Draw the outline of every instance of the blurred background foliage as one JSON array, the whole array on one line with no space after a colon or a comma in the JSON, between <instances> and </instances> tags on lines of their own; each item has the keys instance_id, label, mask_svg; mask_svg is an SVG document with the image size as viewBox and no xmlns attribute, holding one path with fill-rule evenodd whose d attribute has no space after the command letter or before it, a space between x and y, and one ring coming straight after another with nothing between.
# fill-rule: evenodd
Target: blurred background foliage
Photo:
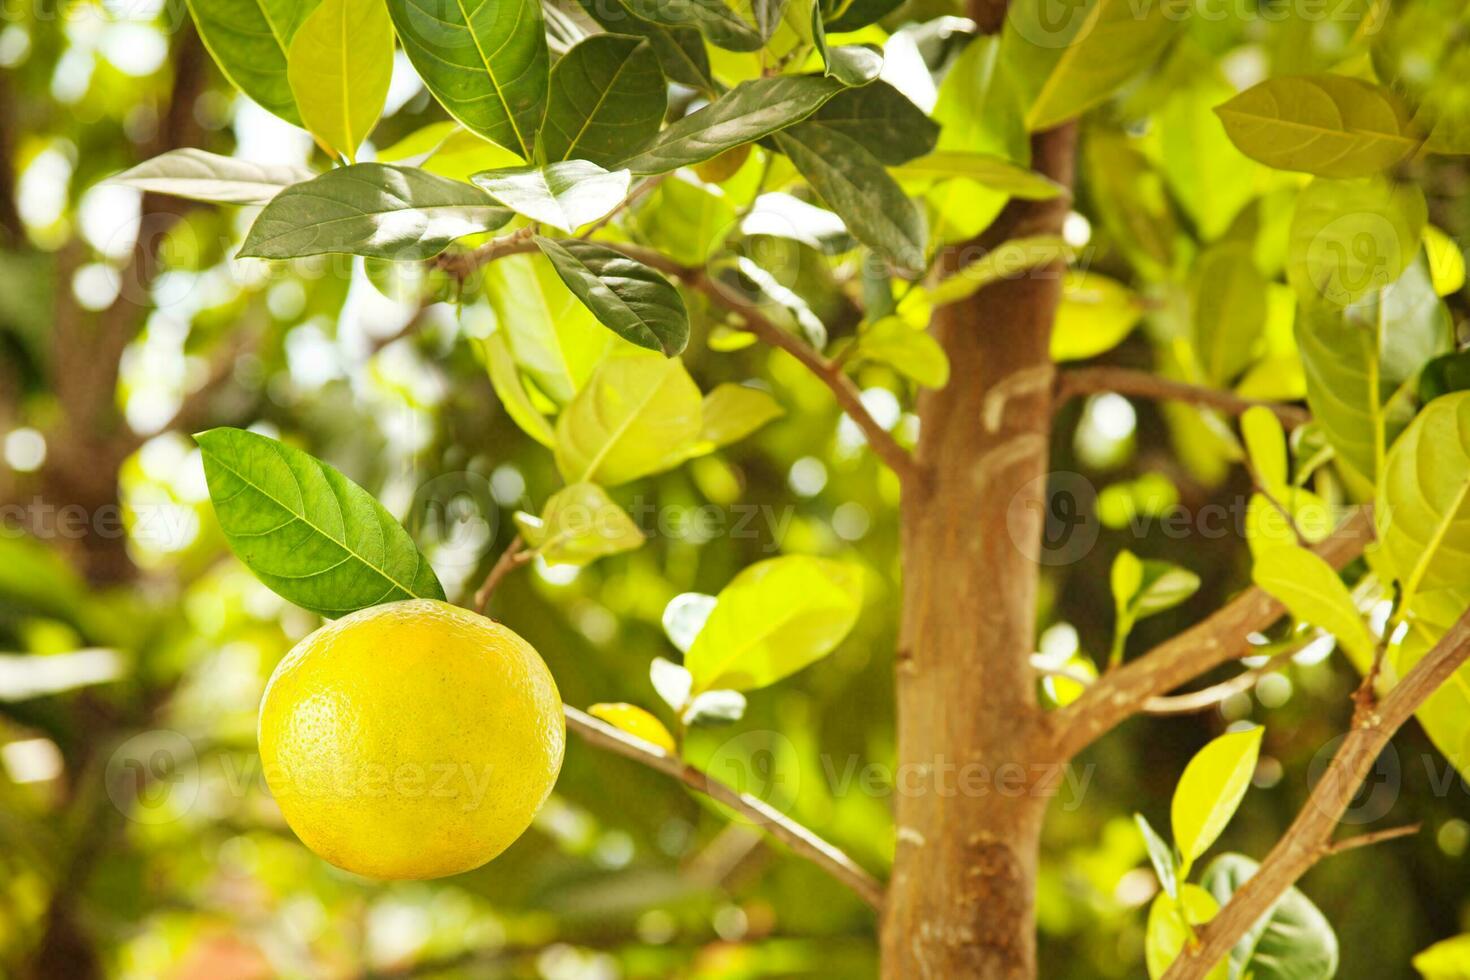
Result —
<instances>
[{"instance_id":1,"label":"blurred background foliage","mask_svg":"<svg viewBox=\"0 0 1470 980\"><path fill-rule=\"evenodd\" d=\"M304 164L317 153L309 138L235 94L207 60L179 3L8 3L0 37L0 495L0 765L0 973L12 973L43 941L98 975L125 978L436 976L590 977L864 977L876 972L873 914L837 884L662 776L572 741L557 792L530 833L490 866L446 881L383 884L334 870L295 842L265 791L254 749L254 710L275 661L318 620L272 595L225 552L188 431L211 423L253 425L331 461L405 518L453 596L473 587L513 535L512 512L537 509L560 484L549 458L499 408L476 344L495 324L494 281L420 315L359 260L333 256L276 267L230 257L249 219L242 211L194 206L158 237L136 218L162 205L102 179L170 145L195 145L261 162ZM859 627L832 657L754 697L738 725L691 735L690 759L763 794L879 872L891 854L892 660L897 618L897 487L820 385L783 354L741 345L699 306L686 365L702 386L764 379L787 415L735 447L615 492L650 537L643 549L577 570L536 565L502 585L491 609L543 652L569 704L624 700L658 710L648 664L673 652L659 619L675 594L716 591L746 564L783 551L841 556L867 568L867 602ZM1286 401L1303 396L1282 269L1286 223L1301 179L1253 164L1227 142L1210 109L1267 74L1348 69L1411 90L1462 57L1468 34L1459 0L1376 3L1201 3L1166 59L1085 120L1071 241L1087 259L1058 327L1059 353L1190 376L1191 274L1202 251L1222 241L1246 245L1266 280L1266 326L1239 389ZM1049 814L1039 892L1042 975L1053 979L1140 976L1145 908L1156 887L1130 814L1161 822L1176 776L1195 749L1236 720L1267 726L1257 786L1222 844L1261 856L1304 799L1307 773L1346 722L1355 673L1322 644L1207 715L1136 720L1084 757ZM1188 603L1137 626L1134 652L1197 620L1248 581L1249 559L1237 531L1249 485L1228 427L1194 409L1099 396L1070 404L1060 416L1053 468L1095 489L1096 544L1045 571L1040 654L1050 662L1105 657L1113 628L1107 569L1121 548L1183 564L1204 581ZM1470 793L1413 725L1399 737L1397 775L1365 796L1362 812L1425 823L1423 834L1327 861L1304 884L1341 936L1344 978L1405 977L1413 953L1466 927ZM954 132L984 116L982 44L945 0L913 0L864 33L890 37L885 76ZM670 180L629 218L641 235L690 262L721 246L741 193L738 173L724 187ZM854 276L853 254L749 233L735 243L797 293L838 339L852 333L856 315L837 284ZM1465 163L1435 157L1415 164L1449 259L1470 230ZM957 241L983 228L1004 202L996 193L956 180L928 192L931 223ZM372 145L384 147L444 117L402 63ZM876 362L856 372L873 414L911 439L911 382ZM1219 533L1174 533L1158 516L1226 507ZM750 74L741 56L718 53L715 67L727 81ZM1468 314L1463 290L1447 297L1458 323ZM158 240L156 270L136 243Z\"/></svg>"}]
</instances>

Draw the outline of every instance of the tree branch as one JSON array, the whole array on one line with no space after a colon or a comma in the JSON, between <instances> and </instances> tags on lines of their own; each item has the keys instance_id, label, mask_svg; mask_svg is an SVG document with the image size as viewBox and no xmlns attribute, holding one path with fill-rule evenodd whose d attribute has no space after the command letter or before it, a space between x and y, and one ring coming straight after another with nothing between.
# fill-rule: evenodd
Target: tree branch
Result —
<instances>
[{"instance_id":1,"label":"tree branch","mask_svg":"<svg viewBox=\"0 0 1470 980\"><path fill-rule=\"evenodd\" d=\"M565 706L566 726L590 744L611 751L680 780L687 786L739 812L801 856L814 863L854 892L873 908L881 908L884 889L880 882L843 852L805 827L756 797L741 792L654 746L569 706Z\"/></svg>"},{"instance_id":2,"label":"tree branch","mask_svg":"<svg viewBox=\"0 0 1470 980\"><path fill-rule=\"evenodd\" d=\"M1053 714L1056 744L1062 759L1070 759L1126 719L1143 710L1150 699L1162 695L1224 663L1250 654L1249 634L1268 627L1286 612L1285 607L1259 587L1251 587L1201 622L1104 675L1073 703ZM1314 551L1338 569L1359 555L1372 536L1371 508L1360 507Z\"/></svg>"},{"instance_id":3,"label":"tree branch","mask_svg":"<svg viewBox=\"0 0 1470 980\"><path fill-rule=\"evenodd\" d=\"M1310 422L1310 412L1298 406L1245 398L1230 391L1203 387L1170 379L1148 372L1109 366L1098 366L1060 371L1057 376L1055 402L1057 408L1075 396L1107 392L1152 399L1177 401L1238 415L1253 407L1269 408L1288 429Z\"/></svg>"},{"instance_id":4,"label":"tree branch","mask_svg":"<svg viewBox=\"0 0 1470 980\"><path fill-rule=\"evenodd\" d=\"M523 551L525 540L517 535L501 554L490 570L483 583L474 595L474 603L476 611L483 614L495 589L505 576L532 560L532 554Z\"/></svg>"},{"instance_id":5,"label":"tree branch","mask_svg":"<svg viewBox=\"0 0 1470 980\"><path fill-rule=\"evenodd\" d=\"M1186 949L1165 976L1165 980L1197 980L1207 973L1287 890L1320 860L1342 850L1407 832L1401 828L1333 844L1331 834L1390 739L1426 699L1470 657L1470 612L1465 613L1430 652L1420 659L1375 708L1364 700L1355 711L1352 725L1328 767L1286 833L1272 849L1253 876L1247 880L1210 922L1198 929L1196 945Z\"/></svg>"}]
</instances>

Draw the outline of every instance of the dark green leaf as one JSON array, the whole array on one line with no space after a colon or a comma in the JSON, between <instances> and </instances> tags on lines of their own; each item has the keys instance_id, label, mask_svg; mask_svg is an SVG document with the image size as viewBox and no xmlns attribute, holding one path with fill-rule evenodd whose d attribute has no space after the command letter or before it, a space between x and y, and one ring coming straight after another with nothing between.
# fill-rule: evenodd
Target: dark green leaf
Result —
<instances>
[{"instance_id":1,"label":"dark green leaf","mask_svg":"<svg viewBox=\"0 0 1470 980\"><path fill-rule=\"evenodd\" d=\"M296 125L302 123L287 78L287 48L297 29L316 4L309 0L186 0L202 40L227 78L242 92L272 113Z\"/></svg>"},{"instance_id":2,"label":"dark green leaf","mask_svg":"<svg viewBox=\"0 0 1470 980\"><path fill-rule=\"evenodd\" d=\"M540 0L386 0L403 47L427 87L450 114L474 132L531 160L547 97L549 59Z\"/></svg>"},{"instance_id":3,"label":"dark green leaf","mask_svg":"<svg viewBox=\"0 0 1470 980\"><path fill-rule=\"evenodd\" d=\"M743 52L758 51L765 43L758 29L740 18L724 0L623 0L635 16L656 24L673 27L696 27L716 46L733 51Z\"/></svg>"},{"instance_id":4,"label":"dark green leaf","mask_svg":"<svg viewBox=\"0 0 1470 980\"><path fill-rule=\"evenodd\" d=\"M758 140L804 119L846 86L836 79L812 75L783 75L744 82L717 100L666 128L650 146L622 161L620 165L638 174L657 174L710 159L729 149Z\"/></svg>"},{"instance_id":5,"label":"dark green leaf","mask_svg":"<svg viewBox=\"0 0 1470 980\"><path fill-rule=\"evenodd\" d=\"M594 163L583 160L567 160L548 164L541 168L518 168L488 171L474 175L473 181L499 202L536 221L569 231L607 215L623 201L629 190L630 174L626 169L610 173Z\"/></svg>"},{"instance_id":6,"label":"dark green leaf","mask_svg":"<svg viewBox=\"0 0 1470 980\"><path fill-rule=\"evenodd\" d=\"M1245 155L1276 169L1300 171L1331 178L1355 178L1381 173L1409 156L1422 142L1399 102L1391 93L1370 82L1339 75L1324 74L1309 76L1284 76L1265 80L1215 109L1232 141Z\"/></svg>"},{"instance_id":7,"label":"dark green leaf","mask_svg":"<svg viewBox=\"0 0 1470 980\"><path fill-rule=\"evenodd\" d=\"M280 259L332 252L414 261L435 255L457 238L498 228L510 220L511 212L497 205L487 193L471 185L439 177L415 168L368 163L338 168L282 192L265 207L252 226L241 249L240 256Z\"/></svg>"},{"instance_id":8,"label":"dark green leaf","mask_svg":"<svg viewBox=\"0 0 1470 980\"><path fill-rule=\"evenodd\" d=\"M620 0L580 0L583 9L604 28L613 33L643 37L650 42L664 75L670 80L707 92L715 90L708 55L702 36L697 29L686 27L667 27L635 17Z\"/></svg>"},{"instance_id":9,"label":"dark green leaf","mask_svg":"<svg viewBox=\"0 0 1470 980\"><path fill-rule=\"evenodd\" d=\"M883 55L877 49L861 45L830 46L827 41L820 5L814 5L812 12L812 30L813 40L825 67L827 76L836 78L847 85L856 86L866 85L877 78L883 66Z\"/></svg>"},{"instance_id":10,"label":"dark green leaf","mask_svg":"<svg viewBox=\"0 0 1470 980\"><path fill-rule=\"evenodd\" d=\"M1420 377L1419 386L1419 400L1423 403L1429 402L1445 394L1458 391L1470 390L1470 351L1459 351L1435 357L1426 364Z\"/></svg>"},{"instance_id":11,"label":"dark green leaf","mask_svg":"<svg viewBox=\"0 0 1470 980\"><path fill-rule=\"evenodd\" d=\"M1328 980L1336 975L1339 955L1337 939L1328 921L1310 900L1296 888L1290 888L1251 928L1231 952L1232 976L1250 977L1254 980ZM1258 871L1258 863L1239 854L1223 854L1210 863L1200 883L1223 906L1242 885Z\"/></svg>"},{"instance_id":12,"label":"dark green leaf","mask_svg":"<svg viewBox=\"0 0 1470 980\"><path fill-rule=\"evenodd\" d=\"M876 22L898 8L905 0L850 0L852 2L831 4L837 11L825 24L826 30L831 33L854 31Z\"/></svg>"},{"instance_id":13,"label":"dark green leaf","mask_svg":"<svg viewBox=\"0 0 1470 980\"><path fill-rule=\"evenodd\" d=\"M551 72L546 117L540 136L544 158L549 161L581 159L605 166L649 142L658 132L667 108L666 86L651 44L646 39L603 33L585 39L559 60Z\"/></svg>"},{"instance_id":14,"label":"dark green leaf","mask_svg":"<svg viewBox=\"0 0 1470 980\"><path fill-rule=\"evenodd\" d=\"M193 148L170 150L112 178L110 182L124 184L144 191L216 203L239 204L265 204L288 186L312 179L314 174L303 167L258 164Z\"/></svg>"},{"instance_id":15,"label":"dark green leaf","mask_svg":"<svg viewBox=\"0 0 1470 980\"><path fill-rule=\"evenodd\" d=\"M777 144L821 198L842 219L854 236L906 273L917 274L925 269L927 237L923 215L878 161L862 144L827 126L802 124L776 135Z\"/></svg>"},{"instance_id":16,"label":"dark green leaf","mask_svg":"<svg viewBox=\"0 0 1470 980\"><path fill-rule=\"evenodd\" d=\"M758 32L763 41L769 41L782 22L787 6L788 0L751 0L751 12Z\"/></svg>"},{"instance_id":17,"label":"dark green leaf","mask_svg":"<svg viewBox=\"0 0 1470 980\"><path fill-rule=\"evenodd\" d=\"M674 357L687 346L689 330L687 311L677 288L652 269L607 246L580 240L554 240L538 237L535 242L551 262L565 284L605 326L633 344Z\"/></svg>"},{"instance_id":18,"label":"dark green leaf","mask_svg":"<svg viewBox=\"0 0 1470 980\"><path fill-rule=\"evenodd\" d=\"M818 125L841 134L858 143L884 166L897 166L930 153L937 144L940 127L908 98L885 81L878 81L839 92L809 117L803 128L808 129Z\"/></svg>"},{"instance_id":19,"label":"dark green leaf","mask_svg":"<svg viewBox=\"0 0 1470 980\"><path fill-rule=\"evenodd\" d=\"M402 526L371 495L330 466L301 451L261 435L239 429L219 428L195 436L202 453L207 484L221 527L232 550L261 581L290 602L332 618L381 603L412 598L444 599L444 592L433 571Z\"/></svg>"}]
</instances>

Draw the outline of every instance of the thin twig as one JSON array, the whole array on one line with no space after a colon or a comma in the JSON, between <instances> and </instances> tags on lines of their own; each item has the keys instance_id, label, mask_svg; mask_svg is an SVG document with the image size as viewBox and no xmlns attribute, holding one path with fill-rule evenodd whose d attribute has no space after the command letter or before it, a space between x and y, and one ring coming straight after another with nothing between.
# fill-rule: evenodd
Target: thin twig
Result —
<instances>
[{"instance_id":1,"label":"thin twig","mask_svg":"<svg viewBox=\"0 0 1470 980\"><path fill-rule=\"evenodd\" d=\"M1284 836L1277 842L1253 876L1246 880L1215 917L1199 929L1197 944L1185 950L1165 975L1165 980L1200 980L1309 869L1327 856L1358 846L1357 837L1334 845L1331 840L1332 833L1394 734L1414 713L1470 656L1470 612L1466 612L1377 705L1359 704L1351 725L1333 758ZM1364 844L1408 832L1400 830L1365 835Z\"/></svg>"},{"instance_id":2,"label":"thin twig","mask_svg":"<svg viewBox=\"0 0 1470 980\"><path fill-rule=\"evenodd\" d=\"M533 225L527 225L511 233L497 237L467 252L445 252L432 260L437 267L446 271L463 281L478 268L503 256L536 251L537 247L533 240L535 229Z\"/></svg>"},{"instance_id":3,"label":"thin twig","mask_svg":"<svg viewBox=\"0 0 1470 980\"><path fill-rule=\"evenodd\" d=\"M1265 675L1283 666L1294 654L1294 650L1275 655L1259 666L1251 668L1227 680L1199 690L1172 696L1156 696L1148 699L1141 710L1146 714L1164 716L1198 713L1213 708L1236 694L1249 690Z\"/></svg>"},{"instance_id":4,"label":"thin twig","mask_svg":"<svg viewBox=\"0 0 1470 980\"><path fill-rule=\"evenodd\" d=\"M1069 759L1128 718L1142 710L1149 699L1164 694L1225 663L1251 654L1249 634L1265 629L1286 612L1284 605L1260 588L1251 587L1204 620L1100 678L1074 702L1054 713L1058 748L1063 759ZM1372 536L1372 515L1370 507L1360 507L1313 550L1335 568L1340 568L1361 553Z\"/></svg>"},{"instance_id":5,"label":"thin twig","mask_svg":"<svg viewBox=\"0 0 1470 980\"><path fill-rule=\"evenodd\" d=\"M1075 396L1107 392L1159 400L1178 401L1237 415L1255 407L1269 408L1289 430L1310 421L1310 412L1298 406L1246 398L1229 391L1203 387L1162 377L1149 372L1108 366L1068 369L1058 373L1054 404L1059 407Z\"/></svg>"},{"instance_id":6,"label":"thin twig","mask_svg":"<svg viewBox=\"0 0 1470 980\"><path fill-rule=\"evenodd\" d=\"M534 554L523 551L525 541L518 534L501 554L474 595L475 610L483 614L495 589L504 577L516 569L532 560Z\"/></svg>"},{"instance_id":7,"label":"thin twig","mask_svg":"<svg viewBox=\"0 0 1470 980\"><path fill-rule=\"evenodd\" d=\"M1417 834L1422 828L1422 823L1417 823L1370 832L1337 841L1325 847L1322 857L1325 858L1334 856L1363 847Z\"/></svg>"},{"instance_id":8,"label":"thin twig","mask_svg":"<svg viewBox=\"0 0 1470 980\"><path fill-rule=\"evenodd\" d=\"M879 881L838 848L758 798L741 792L655 746L569 706L564 706L567 726L587 742L643 764L680 780L688 787L736 810L801 856L811 861L854 892L873 908L881 908L884 889Z\"/></svg>"},{"instance_id":9,"label":"thin twig","mask_svg":"<svg viewBox=\"0 0 1470 980\"><path fill-rule=\"evenodd\" d=\"M585 240L589 238L608 224L617 216L660 185L670 175L666 173L647 178L638 184L617 206L578 235L579 239Z\"/></svg>"}]
</instances>

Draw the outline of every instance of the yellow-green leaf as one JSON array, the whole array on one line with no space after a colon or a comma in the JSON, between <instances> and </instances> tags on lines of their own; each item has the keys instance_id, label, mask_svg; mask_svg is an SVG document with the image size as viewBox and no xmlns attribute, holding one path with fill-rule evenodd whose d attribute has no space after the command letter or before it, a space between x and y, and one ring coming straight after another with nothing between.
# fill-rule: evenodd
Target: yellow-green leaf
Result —
<instances>
[{"instance_id":1,"label":"yellow-green leaf","mask_svg":"<svg viewBox=\"0 0 1470 980\"><path fill-rule=\"evenodd\" d=\"M1253 470L1263 490L1279 501L1285 496L1288 488L1288 460L1285 434L1278 418L1271 410L1262 406L1253 406L1241 416L1241 432Z\"/></svg>"},{"instance_id":2,"label":"yellow-green leaf","mask_svg":"<svg viewBox=\"0 0 1470 980\"><path fill-rule=\"evenodd\" d=\"M1063 293L1051 336L1051 356L1056 361L1078 360L1093 357L1114 347L1127 337L1141 317L1142 307L1133 293L1121 284L1100 274L1074 271L1067 274L1063 283Z\"/></svg>"},{"instance_id":3,"label":"yellow-green leaf","mask_svg":"<svg viewBox=\"0 0 1470 980\"><path fill-rule=\"evenodd\" d=\"M724 382L711 390L703 399L700 441L713 448L730 444L744 438L763 426L784 414L782 407L768 392L749 386Z\"/></svg>"},{"instance_id":4,"label":"yellow-green leaf","mask_svg":"<svg viewBox=\"0 0 1470 980\"><path fill-rule=\"evenodd\" d=\"M947 383L949 376L949 361L941 345L925 329L912 327L901 316L889 315L866 327L859 336L853 358L874 361L885 364L924 387L941 388Z\"/></svg>"},{"instance_id":5,"label":"yellow-green leaf","mask_svg":"<svg viewBox=\"0 0 1470 980\"><path fill-rule=\"evenodd\" d=\"M555 444L555 434L551 425L531 401L502 332L496 332L481 342L492 386L506 411L516 425L542 445L552 448Z\"/></svg>"},{"instance_id":6,"label":"yellow-green leaf","mask_svg":"<svg viewBox=\"0 0 1470 980\"><path fill-rule=\"evenodd\" d=\"M1251 576L1255 584L1284 604L1296 619L1319 627L1333 635L1356 667L1367 671L1373 660L1376 643L1354 603L1350 591L1330 564L1313 552L1296 544L1278 539L1270 546L1257 548L1253 537L1254 556Z\"/></svg>"},{"instance_id":7,"label":"yellow-green leaf","mask_svg":"<svg viewBox=\"0 0 1470 980\"><path fill-rule=\"evenodd\" d=\"M1194 935L1192 927L1206 923L1218 913L1219 905L1210 893L1195 885L1183 884L1177 900L1162 892L1157 895L1150 907L1145 940L1145 957L1149 976L1154 980L1160 980ZM1225 980L1229 975L1229 959L1223 959L1207 973L1207 980Z\"/></svg>"},{"instance_id":8,"label":"yellow-green leaf","mask_svg":"<svg viewBox=\"0 0 1470 980\"><path fill-rule=\"evenodd\" d=\"M1258 727L1245 731L1228 733L1213 740L1198 752L1186 767L1176 787L1171 808L1171 820L1175 843L1181 855L1181 877L1186 877L1191 866L1217 839L1235 813L1249 785L1256 766L1263 729Z\"/></svg>"},{"instance_id":9,"label":"yellow-green leaf","mask_svg":"<svg viewBox=\"0 0 1470 980\"><path fill-rule=\"evenodd\" d=\"M518 511L514 518L522 536L538 555L551 564L584 565L598 558L641 547L645 537L630 516L595 483L573 483L551 496L539 517Z\"/></svg>"},{"instance_id":10,"label":"yellow-green leaf","mask_svg":"<svg viewBox=\"0 0 1470 980\"><path fill-rule=\"evenodd\" d=\"M393 66L393 27L383 0L322 0L297 31L288 49L287 78L305 127L335 156L353 163L357 149L375 125L385 103Z\"/></svg>"},{"instance_id":11,"label":"yellow-green leaf","mask_svg":"<svg viewBox=\"0 0 1470 980\"><path fill-rule=\"evenodd\" d=\"M1436 226L1426 224L1423 234L1433 288L1438 295L1447 296L1460 291L1466 283L1466 264L1464 254L1457 243Z\"/></svg>"},{"instance_id":12,"label":"yellow-green leaf","mask_svg":"<svg viewBox=\"0 0 1470 980\"><path fill-rule=\"evenodd\" d=\"M588 713L605 722L672 755L677 753L676 743L666 727L653 715L644 709L627 703L599 703L588 707Z\"/></svg>"}]
</instances>

